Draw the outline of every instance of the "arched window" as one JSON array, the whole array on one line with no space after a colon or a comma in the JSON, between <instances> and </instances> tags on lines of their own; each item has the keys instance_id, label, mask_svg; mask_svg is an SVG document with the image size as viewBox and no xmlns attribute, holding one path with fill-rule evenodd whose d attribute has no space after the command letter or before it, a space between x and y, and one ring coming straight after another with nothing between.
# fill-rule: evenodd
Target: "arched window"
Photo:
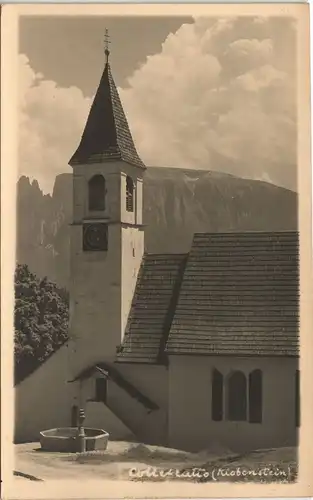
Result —
<instances>
[{"instance_id":1,"label":"arched window","mask_svg":"<svg viewBox=\"0 0 313 500\"><path fill-rule=\"evenodd\" d=\"M262 423L262 370L256 369L249 374L249 423Z\"/></svg>"},{"instance_id":2,"label":"arched window","mask_svg":"<svg viewBox=\"0 0 313 500\"><path fill-rule=\"evenodd\" d=\"M129 212L133 212L134 210L134 184L132 179L130 178L132 177L127 176L126 181L126 210Z\"/></svg>"},{"instance_id":3,"label":"arched window","mask_svg":"<svg viewBox=\"0 0 313 500\"><path fill-rule=\"evenodd\" d=\"M295 423L296 427L299 427L300 425L300 371L298 370L296 370L295 377Z\"/></svg>"},{"instance_id":4,"label":"arched window","mask_svg":"<svg viewBox=\"0 0 313 500\"><path fill-rule=\"evenodd\" d=\"M221 421L223 418L223 376L218 370L214 369L212 375L212 400L211 404L212 412L212 421Z\"/></svg>"},{"instance_id":5,"label":"arched window","mask_svg":"<svg viewBox=\"0 0 313 500\"><path fill-rule=\"evenodd\" d=\"M89 211L103 211L105 208L105 180L103 176L99 174L97 174L90 179L88 185L88 189Z\"/></svg>"},{"instance_id":6,"label":"arched window","mask_svg":"<svg viewBox=\"0 0 313 500\"><path fill-rule=\"evenodd\" d=\"M239 371L234 371L229 377L228 381L227 402L227 406L228 420L235 421L245 421L247 418L247 384L245 374Z\"/></svg>"}]
</instances>

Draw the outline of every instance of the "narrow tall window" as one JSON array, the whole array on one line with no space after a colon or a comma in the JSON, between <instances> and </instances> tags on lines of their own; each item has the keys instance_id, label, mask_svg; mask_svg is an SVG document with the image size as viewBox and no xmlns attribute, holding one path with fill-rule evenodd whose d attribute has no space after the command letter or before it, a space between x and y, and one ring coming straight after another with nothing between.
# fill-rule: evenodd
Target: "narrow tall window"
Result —
<instances>
[{"instance_id":1,"label":"narrow tall window","mask_svg":"<svg viewBox=\"0 0 313 500\"><path fill-rule=\"evenodd\" d=\"M235 421L245 421L247 418L247 384L245 374L239 371L234 371L230 376L228 380L228 385L227 400L228 420Z\"/></svg>"},{"instance_id":2,"label":"narrow tall window","mask_svg":"<svg viewBox=\"0 0 313 500\"><path fill-rule=\"evenodd\" d=\"M249 374L249 423L262 423L262 370L256 369Z\"/></svg>"},{"instance_id":3,"label":"narrow tall window","mask_svg":"<svg viewBox=\"0 0 313 500\"><path fill-rule=\"evenodd\" d=\"M132 179L130 178L132 177L127 176L126 181L126 210L129 212L133 212L134 210L134 184Z\"/></svg>"},{"instance_id":4,"label":"narrow tall window","mask_svg":"<svg viewBox=\"0 0 313 500\"><path fill-rule=\"evenodd\" d=\"M295 377L295 423L296 427L299 427L300 425L300 371L298 370L296 370Z\"/></svg>"},{"instance_id":5,"label":"narrow tall window","mask_svg":"<svg viewBox=\"0 0 313 500\"><path fill-rule=\"evenodd\" d=\"M221 421L223 418L223 376L218 370L214 369L212 375L212 400L211 404L212 412L212 421Z\"/></svg>"},{"instance_id":6,"label":"narrow tall window","mask_svg":"<svg viewBox=\"0 0 313 500\"><path fill-rule=\"evenodd\" d=\"M90 211L103 211L105 208L105 180L103 176L99 174L97 174L90 179L88 185L88 202Z\"/></svg>"},{"instance_id":7,"label":"narrow tall window","mask_svg":"<svg viewBox=\"0 0 313 500\"><path fill-rule=\"evenodd\" d=\"M95 401L100 402L104 402L105 404L107 397L107 379L105 378L96 378L95 383L96 381L95 394Z\"/></svg>"}]
</instances>

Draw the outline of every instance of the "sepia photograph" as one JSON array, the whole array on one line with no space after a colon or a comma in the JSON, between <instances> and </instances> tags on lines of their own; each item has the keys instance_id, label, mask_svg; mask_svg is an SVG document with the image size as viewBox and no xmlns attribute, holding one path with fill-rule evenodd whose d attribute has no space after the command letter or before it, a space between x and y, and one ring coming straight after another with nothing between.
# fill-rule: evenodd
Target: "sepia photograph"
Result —
<instances>
[{"instance_id":1,"label":"sepia photograph","mask_svg":"<svg viewBox=\"0 0 313 500\"><path fill-rule=\"evenodd\" d=\"M142 15L119 5L119 12L77 15L74 6L68 6L66 13L29 12L17 17L16 83L16 215L12 283L12 363L13 437L13 480L17 490L54 481L109 481L118 496L120 484L125 486L123 497L143 485L153 486L154 498L165 484L181 498L201 486L205 496L211 496L212 487L298 486L303 397L301 352L309 301L301 308L301 300L306 297L311 268L300 273L301 266L310 264L311 230L310 201L301 189L310 183L309 149L298 137L308 138L308 124L300 108L309 108L309 97L304 80L309 77L309 58L299 80L299 53L307 48L302 38L308 6L272 11L261 6L246 12L233 9L193 14L192 8ZM303 215L301 198L305 199L307 220Z\"/></svg>"}]
</instances>

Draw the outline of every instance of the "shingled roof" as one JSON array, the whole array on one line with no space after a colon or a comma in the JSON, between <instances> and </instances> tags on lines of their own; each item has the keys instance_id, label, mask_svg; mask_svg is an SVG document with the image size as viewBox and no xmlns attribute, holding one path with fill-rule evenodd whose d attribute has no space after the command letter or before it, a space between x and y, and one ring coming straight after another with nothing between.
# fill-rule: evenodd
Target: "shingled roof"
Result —
<instances>
[{"instance_id":1,"label":"shingled roof","mask_svg":"<svg viewBox=\"0 0 313 500\"><path fill-rule=\"evenodd\" d=\"M173 354L227 355L297 356L299 352L298 322L299 318L299 257L298 236L296 232L267 233L260 232L241 233L195 234L191 250L187 262L177 304L166 347L166 353Z\"/></svg>"},{"instance_id":2,"label":"shingled roof","mask_svg":"<svg viewBox=\"0 0 313 500\"><path fill-rule=\"evenodd\" d=\"M146 168L139 156L136 150L122 105L111 72L108 61L105 66L99 86L95 96L79 146L69 162L71 166L79 164L101 163L116 160L121 160L144 169Z\"/></svg>"},{"instance_id":3,"label":"shingled roof","mask_svg":"<svg viewBox=\"0 0 313 500\"><path fill-rule=\"evenodd\" d=\"M123 343L117 355L117 362L131 362L152 363L163 362L164 349L174 313L186 259L186 255L176 254L165 255L153 254L145 254L139 272L136 288Z\"/></svg>"}]
</instances>

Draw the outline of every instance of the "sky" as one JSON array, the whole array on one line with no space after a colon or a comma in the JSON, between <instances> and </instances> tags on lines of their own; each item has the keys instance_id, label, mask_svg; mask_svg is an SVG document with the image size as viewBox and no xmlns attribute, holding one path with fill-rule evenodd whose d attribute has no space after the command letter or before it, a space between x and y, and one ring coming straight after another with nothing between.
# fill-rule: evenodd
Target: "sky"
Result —
<instances>
[{"instance_id":1,"label":"sky","mask_svg":"<svg viewBox=\"0 0 313 500\"><path fill-rule=\"evenodd\" d=\"M108 27L110 35L110 65L138 152L147 166L171 167L212 170L228 173L242 177L267 181L296 191L297 132L296 117L296 25L292 18L231 17L227 18L129 17L37 17L23 17L20 22L19 49L19 173L37 179L44 192L52 192L56 174L71 172L68 162L79 143L90 107L104 67L104 31Z\"/></svg>"}]
</instances>

